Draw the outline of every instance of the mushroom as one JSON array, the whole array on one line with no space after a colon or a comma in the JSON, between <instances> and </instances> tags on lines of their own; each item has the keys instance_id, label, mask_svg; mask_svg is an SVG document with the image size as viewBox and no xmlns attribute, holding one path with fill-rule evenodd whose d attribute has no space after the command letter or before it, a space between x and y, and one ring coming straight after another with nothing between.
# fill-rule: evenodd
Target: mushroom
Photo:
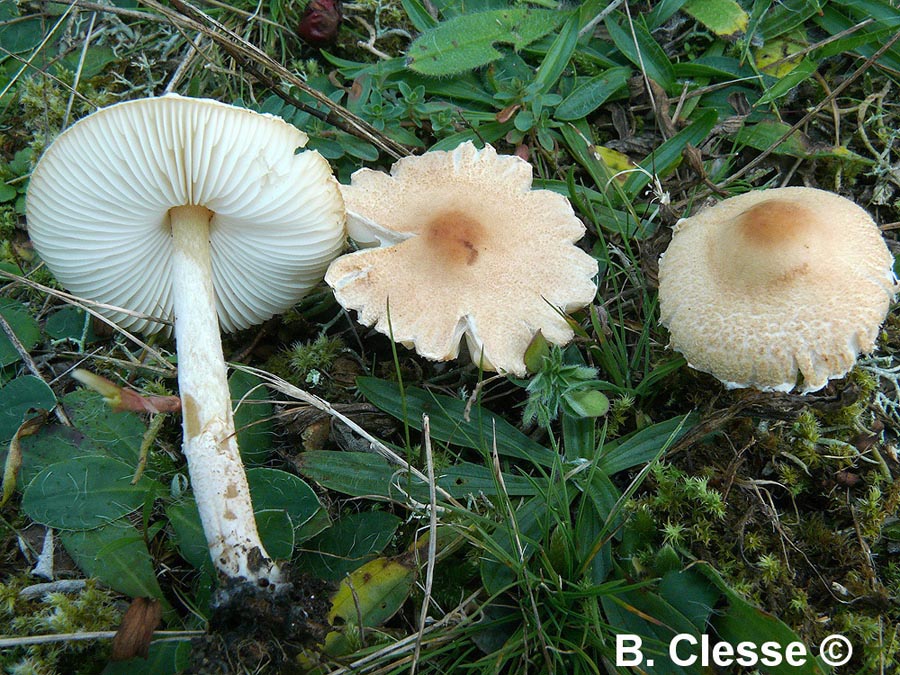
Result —
<instances>
[{"instance_id":1,"label":"mushroom","mask_svg":"<svg viewBox=\"0 0 900 675\"><path fill-rule=\"evenodd\" d=\"M178 360L178 379L183 411L184 451L200 516L215 567L224 576L265 585L281 583L280 567L268 557L257 532L249 491L236 440L219 327L231 331L248 327L287 309L321 279L325 269L343 245L345 216L338 186L326 161L316 151L295 152L307 143L307 135L279 118L212 101L171 95L116 104L98 111L73 125L48 148L32 174L26 201L27 226L36 249L60 283L78 295L132 311L105 310L105 314L123 327L152 334L173 320Z\"/></svg>"},{"instance_id":2,"label":"mushroom","mask_svg":"<svg viewBox=\"0 0 900 675\"><path fill-rule=\"evenodd\" d=\"M815 391L850 371L858 354L873 351L880 326L898 289L891 256L875 223L863 209L840 195L812 188L792 187L749 192L726 200L676 224L671 243L659 262L660 321L670 332L670 346L683 354L693 368L713 374L729 388L748 387L785 393L798 385L803 393Z\"/></svg>"},{"instance_id":3,"label":"mushroom","mask_svg":"<svg viewBox=\"0 0 900 675\"><path fill-rule=\"evenodd\" d=\"M473 360L484 368L520 376L525 375L524 351L539 330L550 343L565 344L574 333L563 313L583 307L595 298L597 261L574 245L586 231L566 198L550 190L532 190L532 166L516 156L499 156L490 145L479 150L469 141L451 151L435 151L399 160L388 174L367 169L356 171L342 191L348 213L348 232L359 244L381 244L376 248L363 249L338 258L330 266L325 278L343 307L356 310L361 321L434 361L456 359L464 335Z\"/></svg>"}]
</instances>

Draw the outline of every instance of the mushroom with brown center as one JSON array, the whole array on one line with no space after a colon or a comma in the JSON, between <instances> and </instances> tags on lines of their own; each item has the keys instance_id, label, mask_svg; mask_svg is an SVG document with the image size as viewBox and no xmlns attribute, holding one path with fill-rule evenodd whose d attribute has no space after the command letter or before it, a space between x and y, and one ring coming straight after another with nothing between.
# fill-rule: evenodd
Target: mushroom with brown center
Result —
<instances>
[{"instance_id":1,"label":"mushroom with brown center","mask_svg":"<svg viewBox=\"0 0 900 675\"><path fill-rule=\"evenodd\" d=\"M226 577L277 586L282 576L260 541L236 438L219 329L244 329L287 309L320 280L328 264L343 246L345 216L338 186L326 161L315 151L296 152L308 141L305 134L282 119L215 102L170 95L112 105L76 122L49 147L34 170L27 194L27 224L34 245L59 282L79 296L174 322L183 415L184 451L203 527L215 566ZM150 333L163 329L163 323L108 309L104 313L123 327Z\"/></svg>"},{"instance_id":2,"label":"mushroom with brown center","mask_svg":"<svg viewBox=\"0 0 900 675\"><path fill-rule=\"evenodd\" d=\"M831 379L841 377L852 368L858 354L873 351L877 334L897 290L892 258L875 223L863 209L837 194L811 188L791 187L750 192L726 200L676 224L671 244L661 258L659 273L660 322L669 329L671 346L682 353L693 368L713 374L730 388L751 387L763 390L789 391L798 385L804 393L821 389Z\"/></svg>"},{"instance_id":3,"label":"mushroom with brown center","mask_svg":"<svg viewBox=\"0 0 900 675\"><path fill-rule=\"evenodd\" d=\"M549 190L532 190L532 166L518 157L498 155L491 145L479 150L469 141L450 151L435 151L397 161L390 174L364 169L353 174L350 185L342 186L350 236L362 244L381 244L337 258L325 276L342 306L357 311L361 321L430 359L440 361L456 358L464 335L473 360L488 369L521 376L525 374L524 352L538 330L552 343L565 344L574 334L563 314L591 303L596 292L597 261L575 245L586 230L565 197Z\"/></svg>"}]
</instances>

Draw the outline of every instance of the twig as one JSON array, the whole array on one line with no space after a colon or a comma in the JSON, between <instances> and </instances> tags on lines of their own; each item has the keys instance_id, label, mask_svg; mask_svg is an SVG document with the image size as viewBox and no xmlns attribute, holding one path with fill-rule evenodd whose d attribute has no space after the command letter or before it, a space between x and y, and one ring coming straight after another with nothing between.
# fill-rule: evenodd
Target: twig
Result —
<instances>
[{"instance_id":1,"label":"twig","mask_svg":"<svg viewBox=\"0 0 900 675\"><path fill-rule=\"evenodd\" d=\"M287 102L347 132L373 144L396 159L410 154L409 150L381 132L364 120L315 89L257 47L243 39L218 21L184 0L170 0L175 10L155 0L140 0L143 4L159 12L173 24L200 31L219 46L274 93ZM327 113L309 106L288 93L268 73L300 90L331 111Z\"/></svg>"},{"instance_id":2,"label":"twig","mask_svg":"<svg viewBox=\"0 0 900 675\"><path fill-rule=\"evenodd\" d=\"M862 76L874 63L900 40L900 32L898 32L883 45L846 79L834 89L805 115L764 151L742 168L718 184L718 188L723 188L733 183L744 176L757 166L783 143L835 98Z\"/></svg>"},{"instance_id":3,"label":"twig","mask_svg":"<svg viewBox=\"0 0 900 675\"><path fill-rule=\"evenodd\" d=\"M0 648L9 648L33 645L80 641L113 639L118 631L91 631L93 632L69 633L16 637L0 638ZM206 632L195 630L185 630L183 631L157 631L153 633L154 641L188 640L197 637L203 636Z\"/></svg>"},{"instance_id":4,"label":"twig","mask_svg":"<svg viewBox=\"0 0 900 675\"><path fill-rule=\"evenodd\" d=\"M0 327L32 374L49 386L49 385L37 365L31 357L29 353L11 327L6 318L0 315ZM72 427L72 424L60 405L54 406L54 413L61 424Z\"/></svg>"}]
</instances>

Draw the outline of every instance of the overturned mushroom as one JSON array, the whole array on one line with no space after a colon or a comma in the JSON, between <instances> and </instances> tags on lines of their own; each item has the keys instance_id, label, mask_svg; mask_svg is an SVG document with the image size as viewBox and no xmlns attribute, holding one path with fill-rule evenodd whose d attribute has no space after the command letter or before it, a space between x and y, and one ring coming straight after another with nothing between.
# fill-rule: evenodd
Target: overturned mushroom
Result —
<instances>
[{"instance_id":1,"label":"overturned mushroom","mask_svg":"<svg viewBox=\"0 0 900 675\"><path fill-rule=\"evenodd\" d=\"M317 283L344 240L344 213L339 190L326 161L316 151L295 152L306 144L307 135L280 119L212 101L167 96L118 104L99 111L73 125L50 146L34 170L27 195L27 223L34 246L61 284L83 297L168 320L174 319L180 395L183 408L184 448L196 500L213 561L222 575L266 585L281 582L279 567L267 556L258 534L236 439L218 325L229 331L248 327L290 307ZM118 311L105 312L123 327L153 333L164 324Z\"/></svg>"},{"instance_id":2,"label":"overturned mushroom","mask_svg":"<svg viewBox=\"0 0 900 675\"><path fill-rule=\"evenodd\" d=\"M671 244L660 260L659 281L661 323L669 329L672 347L683 354L693 368L712 374L731 388L748 387L774 391L789 391L798 385L803 393L819 390L831 379L841 377L851 369L858 354L873 351L880 326L898 289L891 256L875 223L861 207L836 194L811 188L791 187L750 192L726 200L678 223Z\"/></svg>"},{"instance_id":3,"label":"overturned mushroom","mask_svg":"<svg viewBox=\"0 0 900 675\"><path fill-rule=\"evenodd\" d=\"M566 198L550 190L532 190L532 166L518 157L498 155L490 145L480 150L468 141L452 151L435 151L399 160L388 174L365 169L355 172L350 185L341 187L348 208L348 232L359 244L381 244L334 260L325 277L341 305L358 312L359 320L433 360L455 359L464 335L473 360L488 369L521 376L525 374L524 352L538 330L552 343L565 344L574 334L562 313L580 308L594 300L598 262L575 245L585 231Z\"/></svg>"}]
</instances>

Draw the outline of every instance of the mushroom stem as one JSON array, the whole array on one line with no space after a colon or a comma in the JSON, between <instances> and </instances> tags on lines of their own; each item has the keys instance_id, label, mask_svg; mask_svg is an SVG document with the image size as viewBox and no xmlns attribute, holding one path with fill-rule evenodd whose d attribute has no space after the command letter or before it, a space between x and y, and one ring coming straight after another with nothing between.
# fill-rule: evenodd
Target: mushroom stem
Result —
<instances>
[{"instance_id":1,"label":"mushroom stem","mask_svg":"<svg viewBox=\"0 0 900 675\"><path fill-rule=\"evenodd\" d=\"M281 583L281 570L268 556L258 534L248 486L236 439L224 357L221 342L211 270L209 232L212 213L203 206L184 206L170 209L169 214L175 252L173 260L173 295L179 386L183 412L183 451L188 463L191 482L205 535L215 567L222 574L233 579L243 578L262 585Z\"/></svg>"}]
</instances>

